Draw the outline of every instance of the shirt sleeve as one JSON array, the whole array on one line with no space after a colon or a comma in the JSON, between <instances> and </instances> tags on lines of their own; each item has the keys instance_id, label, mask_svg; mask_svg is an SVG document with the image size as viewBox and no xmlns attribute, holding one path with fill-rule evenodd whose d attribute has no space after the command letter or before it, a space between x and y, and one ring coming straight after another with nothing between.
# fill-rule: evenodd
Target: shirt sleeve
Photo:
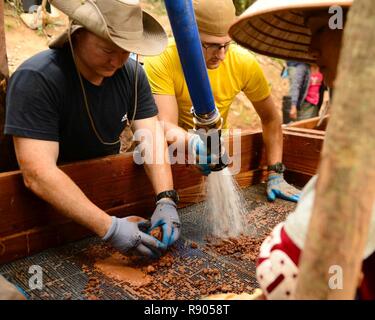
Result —
<instances>
[{"instance_id":1,"label":"shirt sleeve","mask_svg":"<svg viewBox=\"0 0 375 320\"><path fill-rule=\"evenodd\" d=\"M242 90L246 95L250 101L255 102L261 101L265 99L270 95L271 91L270 86L265 76L263 71L260 66L255 57L254 58L249 52L246 56L242 54L240 56L241 60L243 84Z\"/></svg>"},{"instance_id":2,"label":"shirt sleeve","mask_svg":"<svg viewBox=\"0 0 375 320\"><path fill-rule=\"evenodd\" d=\"M137 95L137 107L134 119L137 120L153 117L158 114L158 110L155 101L151 92L151 89L144 70L141 65L138 66ZM134 105L130 114L130 119L134 118L133 117Z\"/></svg>"},{"instance_id":3,"label":"shirt sleeve","mask_svg":"<svg viewBox=\"0 0 375 320\"><path fill-rule=\"evenodd\" d=\"M7 93L5 129L5 134L42 140L55 141L59 141L59 118L57 92L51 87L54 85L47 81L40 73L30 70L21 70L14 73L9 82Z\"/></svg>"},{"instance_id":4,"label":"shirt sleeve","mask_svg":"<svg viewBox=\"0 0 375 320\"><path fill-rule=\"evenodd\" d=\"M169 56L169 50L172 49L168 49L161 54L162 55L152 57L148 57L145 59L144 66L151 88L153 94L166 95L175 95L174 83L173 78L173 69L171 59Z\"/></svg>"}]
</instances>

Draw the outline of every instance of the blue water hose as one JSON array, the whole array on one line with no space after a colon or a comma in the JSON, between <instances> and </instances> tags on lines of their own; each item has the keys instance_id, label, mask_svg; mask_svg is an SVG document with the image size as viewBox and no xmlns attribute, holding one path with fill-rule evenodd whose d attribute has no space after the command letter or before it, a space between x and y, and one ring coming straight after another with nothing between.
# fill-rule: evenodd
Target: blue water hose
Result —
<instances>
[{"instance_id":1,"label":"blue water hose","mask_svg":"<svg viewBox=\"0 0 375 320\"><path fill-rule=\"evenodd\" d=\"M211 113L215 110L215 103L210 85L197 26L193 6L191 0L165 0L165 4L175 40L184 74L185 78L193 105L195 114L199 115L203 115Z\"/></svg>"}]
</instances>

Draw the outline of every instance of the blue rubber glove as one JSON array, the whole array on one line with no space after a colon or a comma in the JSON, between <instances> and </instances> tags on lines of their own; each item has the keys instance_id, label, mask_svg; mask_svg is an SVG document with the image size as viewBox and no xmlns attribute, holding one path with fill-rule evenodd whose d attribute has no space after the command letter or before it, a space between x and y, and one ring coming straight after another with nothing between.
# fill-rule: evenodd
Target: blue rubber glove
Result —
<instances>
[{"instance_id":1,"label":"blue rubber glove","mask_svg":"<svg viewBox=\"0 0 375 320\"><path fill-rule=\"evenodd\" d=\"M288 184L284 179L283 174L273 173L268 175L267 192L267 197L269 201L274 201L277 197L288 201L298 202L300 195L300 190Z\"/></svg>"},{"instance_id":2,"label":"blue rubber glove","mask_svg":"<svg viewBox=\"0 0 375 320\"><path fill-rule=\"evenodd\" d=\"M112 224L107 233L101 240L107 241L115 248L121 252L126 254L132 252L136 254L150 258L156 258L160 256L162 250L166 250L166 245L165 245L153 237L146 233L141 231L140 229L145 230L150 226L150 222L141 218L132 216L130 217L122 218L112 217ZM134 218L141 221L134 222Z\"/></svg>"},{"instance_id":3,"label":"blue rubber glove","mask_svg":"<svg viewBox=\"0 0 375 320\"><path fill-rule=\"evenodd\" d=\"M211 155L207 156L207 147L205 143L203 141L198 134L195 134L190 138L189 143L189 152L193 157L195 166L196 166L203 175L208 176L211 172L211 170L209 164L211 161Z\"/></svg>"},{"instance_id":4,"label":"blue rubber glove","mask_svg":"<svg viewBox=\"0 0 375 320\"><path fill-rule=\"evenodd\" d=\"M150 231L158 227L162 227L162 241L164 245L169 246L179 239L180 233L181 223L176 209L176 205L172 199L166 198L158 200L156 208L151 218L151 226Z\"/></svg>"}]
</instances>

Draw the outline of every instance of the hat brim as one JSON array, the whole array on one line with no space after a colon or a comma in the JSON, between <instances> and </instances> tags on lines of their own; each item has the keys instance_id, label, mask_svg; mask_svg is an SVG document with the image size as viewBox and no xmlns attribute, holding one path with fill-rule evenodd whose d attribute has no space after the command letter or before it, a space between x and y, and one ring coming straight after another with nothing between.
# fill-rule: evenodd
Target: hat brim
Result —
<instances>
[{"instance_id":1,"label":"hat brim","mask_svg":"<svg viewBox=\"0 0 375 320\"><path fill-rule=\"evenodd\" d=\"M239 44L255 52L269 56L283 59L307 62L312 63L316 62L316 58L309 53L311 38L311 30L305 23L304 11L326 9L332 6L350 7L353 0L339 0L335 1L319 0L283 0L275 2L274 0L258 0L244 12L234 24L229 28L229 35Z\"/></svg>"},{"instance_id":2,"label":"hat brim","mask_svg":"<svg viewBox=\"0 0 375 320\"><path fill-rule=\"evenodd\" d=\"M143 33L140 38L133 40L128 39L124 39L119 37L110 36L110 39L106 40L112 40L116 45L125 50L131 52L145 56L151 56L158 55L163 52L166 46L168 41L167 36L164 30L157 20L150 15L146 11L142 10L143 24ZM50 41L49 46L51 48L62 48L68 41L68 36L69 28L61 34L55 38ZM79 25L73 25L71 30L71 34L83 27Z\"/></svg>"}]
</instances>

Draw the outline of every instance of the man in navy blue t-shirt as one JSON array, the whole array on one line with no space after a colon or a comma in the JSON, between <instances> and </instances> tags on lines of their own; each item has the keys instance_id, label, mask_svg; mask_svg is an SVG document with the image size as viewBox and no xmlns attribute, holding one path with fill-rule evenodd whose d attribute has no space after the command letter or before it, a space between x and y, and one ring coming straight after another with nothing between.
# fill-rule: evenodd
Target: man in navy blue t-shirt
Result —
<instances>
[{"instance_id":1,"label":"man in navy blue t-shirt","mask_svg":"<svg viewBox=\"0 0 375 320\"><path fill-rule=\"evenodd\" d=\"M120 146L119 137L128 120L133 120L134 130L148 130L153 134L149 145L157 145L148 152L166 154L167 143L155 143L166 140L157 120L157 110L144 71L135 61L128 59L130 52L145 55L155 55L161 53L165 47L167 40L164 30L156 20L141 10L139 3L127 0L68 1L56 0L52 3L69 16L72 21L68 30L52 43L49 50L39 53L21 65L10 79L7 97L5 133L13 136L18 161L26 186L65 215L93 231L120 251L126 253L130 251L149 257L155 257L178 239L180 232L180 222L176 209L177 195L173 188L171 169L167 161L162 164L145 164L145 168L154 188L158 201L155 211L151 218L151 229L160 225L163 229L163 240L159 241L145 232L145 221L137 223L125 218L111 217L91 202L68 176L57 167L59 163L92 158L118 153Z\"/></svg>"}]
</instances>

